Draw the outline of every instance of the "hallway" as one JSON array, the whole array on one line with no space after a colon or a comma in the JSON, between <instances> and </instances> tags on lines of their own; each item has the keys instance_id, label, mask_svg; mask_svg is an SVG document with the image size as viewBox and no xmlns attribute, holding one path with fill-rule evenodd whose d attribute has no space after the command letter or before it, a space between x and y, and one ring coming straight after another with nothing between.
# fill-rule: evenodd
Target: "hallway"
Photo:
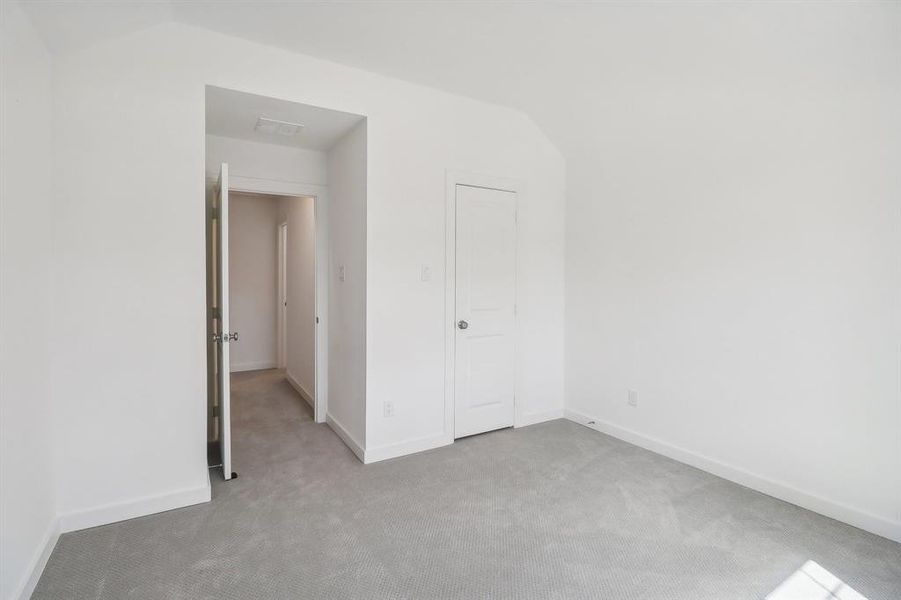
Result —
<instances>
[{"instance_id":1,"label":"hallway","mask_svg":"<svg viewBox=\"0 0 901 600\"><path fill-rule=\"evenodd\" d=\"M263 370L232 373L231 377L233 470L242 476L265 468L268 462L292 458L299 450L297 436L302 435L315 423L313 409L288 382L282 369Z\"/></svg>"}]
</instances>

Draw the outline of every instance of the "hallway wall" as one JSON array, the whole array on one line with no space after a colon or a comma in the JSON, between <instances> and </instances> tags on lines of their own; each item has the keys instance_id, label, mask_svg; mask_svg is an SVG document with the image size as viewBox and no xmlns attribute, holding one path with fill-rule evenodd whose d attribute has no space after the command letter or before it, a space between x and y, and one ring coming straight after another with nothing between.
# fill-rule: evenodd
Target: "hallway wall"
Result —
<instances>
[{"instance_id":1,"label":"hallway wall","mask_svg":"<svg viewBox=\"0 0 901 600\"><path fill-rule=\"evenodd\" d=\"M312 198L300 197L284 197L279 200L279 223L286 222L288 226L287 243L287 342L286 346L287 356L286 372L293 385L299 386L308 400L312 400L315 392L315 276L315 235L314 202Z\"/></svg>"},{"instance_id":2,"label":"hallway wall","mask_svg":"<svg viewBox=\"0 0 901 600\"><path fill-rule=\"evenodd\" d=\"M271 368L277 367L277 247L277 229L280 218L279 199L271 196L231 192L229 222L230 330L239 333L239 341L230 345L231 372Z\"/></svg>"},{"instance_id":3,"label":"hallway wall","mask_svg":"<svg viewBox=\"0 0 901 600\"><path fill-rule=\"evenodd\" d=\"M329 235L332 251L329 268L329 333L328 418L342 429L362 448L366 448L367 434L366 420L369 407L366 401L366 378L367 222L366 218L367 196L367 124L364 120L339 140L328 152L329 218Z\"/></svg>"}]
</instances>

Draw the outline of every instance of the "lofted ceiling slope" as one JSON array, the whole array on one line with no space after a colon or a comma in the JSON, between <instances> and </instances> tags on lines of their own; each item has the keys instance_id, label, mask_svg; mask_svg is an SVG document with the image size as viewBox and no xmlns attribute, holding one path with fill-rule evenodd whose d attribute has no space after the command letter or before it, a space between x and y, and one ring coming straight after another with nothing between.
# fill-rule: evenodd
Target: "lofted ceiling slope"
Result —
<instances>
[{"instance_id":1,"label":"lofted ceiling slope","mask_svg":"<svg viewBox=\"0 0 901 600\"><path fill-rule=\"evenodd\" d=\"M103 39L173 20L518 109L529 115L569 158L599 143L622 111L638 110L665 116L673 100L689 106L685 95L706 98L753 94L783 86L802 86L815 93L832 89L837 78L854 85L879 86L886 69L883 36L893 36L901 15L901 3L637 2L402 2L380 1L318 2L219 2L163 0L150 2L138 0L62 2L25 0L24 6L53 52L68 52ZM828 69L810 71L809 64L828 65ZM697 118L683 110L675 118Z\"/></svg>"}]
</instances>

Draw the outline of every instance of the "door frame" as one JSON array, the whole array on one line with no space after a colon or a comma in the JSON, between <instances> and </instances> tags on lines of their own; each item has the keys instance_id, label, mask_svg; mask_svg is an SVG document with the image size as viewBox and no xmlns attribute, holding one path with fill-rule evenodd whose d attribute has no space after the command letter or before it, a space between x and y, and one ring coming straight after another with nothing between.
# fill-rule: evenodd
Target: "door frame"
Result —
<instances>
[{"instance_id":1,"label":"door frame","mask_svg":"<svg viewBox=\"0 0 901 600\"><path fill-rule=\"evenodd\" d=\"M314 207L314 289L315 317L319 320L315 327L314 344L314 418L316 423L325 423L328 410L328 269L329 261L328 220L328 189L323 185L274 180L229 174L229 191L279 196L312 198Z\"/></svg>"},{"instance_id":2,"label":"door frame","mask_svg":"<svg viewBox=\"0 0 901 600\"><path fill-rule=\"evenodd\" d=\"M278 253L277 264L278 273L277 292L277 367L281 369L287 367L287 316L286 312L287 290L287 247L288 225L287 221L280 221L277 226Z\"/></svg>"},{"instance_id":3,"label":"door frame","mask_svg":"<svg viewBox=\"0 0 901 600\"><path fill-rule=\"evenodd\" d=\"M519 206L523 199L525 187L520 180L465 171L447 169L446 173L445 206L445 352L444 443L454 443L455 427L455 378L456 324L456 187L460 185L515 193L516 242L514 286L514 427L520 426L520 410L516 399L519 395L518 322L518 277L520 262L518 220Z\"/></svg>"}]
</instances>

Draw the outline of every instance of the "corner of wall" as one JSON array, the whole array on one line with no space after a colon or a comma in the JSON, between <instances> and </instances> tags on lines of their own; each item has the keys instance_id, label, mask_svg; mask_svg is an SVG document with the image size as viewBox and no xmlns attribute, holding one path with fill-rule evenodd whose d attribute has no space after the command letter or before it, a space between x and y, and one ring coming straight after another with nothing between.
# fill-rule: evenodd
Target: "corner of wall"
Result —
<instances>
[{"instance_id":1,"label":"corner of wall","mask_svg":"<svg viewBox=\"0 0 901 600\"><path fill-rule=\"evenodd\" d=\"M59 519L55 517L49 524L34 554L29 562L18 589L14 590L10 600L26 600L30 598L36 587L61 534Z\"/></svg>"}]
</instances>

